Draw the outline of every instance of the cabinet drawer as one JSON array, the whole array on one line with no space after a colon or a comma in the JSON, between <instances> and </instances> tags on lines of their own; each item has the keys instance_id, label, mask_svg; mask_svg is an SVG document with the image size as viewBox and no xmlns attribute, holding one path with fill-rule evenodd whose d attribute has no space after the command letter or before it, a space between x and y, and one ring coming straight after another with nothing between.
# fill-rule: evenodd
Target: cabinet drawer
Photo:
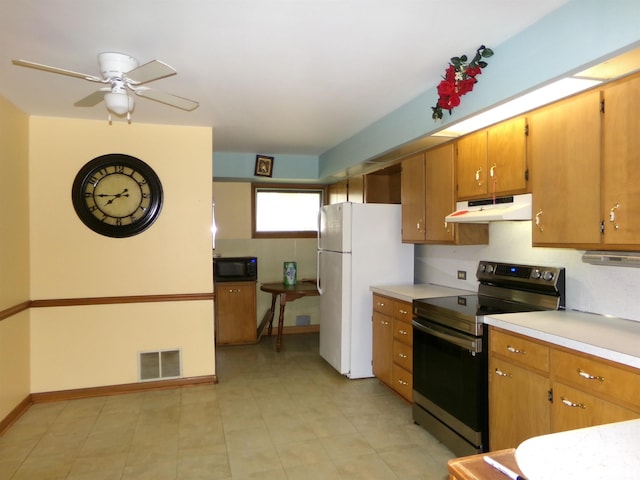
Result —
<instances>
[{"instance_id":1,"label":"cabinet drawer","mask_svg":"<svg viewBox=\"0 0 640 480\"><path fill-rule=\"evenodd\" d=\"M412 372L413 362L413 350L411 346L407 345L396 340L394 340L393 345L393 361L400 366L409 372Z\"/></svg>"},{"instance_id":2,"label":"cabinet drawer","mask_svg":"<svg viewBox=\"0 0 640 480\"><path fill-rule=\"evenodd\" d=\"M409 346L413 346L413 332L411 323L404 322L394 318L393 322L394 326L394 339L395 339Z\"/></svg>"},{"instance_id":3,"label":"cabinet drawer","mask_svg":"<svg viewBox=\"0 0 640 480\"><path fill-rule=\"evenodd\" d=\"M374 310L389 316L392 316L394 311L394 302L389 298L380 295L374 294L373 297L373 310Z\"/></svg>"},{"instance_id":4,"label":"cabinet drawer","mask_svg":"<svg viewBox=\"0 0 640 480\"><path fill-rule=\"evenodd\" d=\"M561 350L551 349L551 368L554 379L560 379L566 383L573 385L585 391L608 396L615 402L626 402L640 409L640 372L591 357L587 358L581 354Z\"/></svg>"},{"instance_id":5,"label":"cabinet drawer","mask_svg":"<svg viewBox=\"0 0 640 480\"><path fill-rule=\"evenodd\" d=\"M572 388L559 382L553 382L553 399L551 421L552 432L563 431L635 419L640 417L640 414L611 402L604 400L579 389Z\"/></svg>"},{"instance_id":6,"label":"cabinet drawer","mask_svg":"<svg viewBox=\"0 0 640 480\"><path fill-rule=\"evenodd\" d=\"M412 304L407 302L395 301L393 302L394 308L393 316L397 319L401 320L410 324L412 319Z\"/></svg>"},{"instance_id":7,"label":"cabinet drawer","mask_svg":"<svg viewBox=\"0 0 640 480\"><path fill-rule=\"evenodd\" d=\"M413 386L412 383L413 378L411 373L394 363L392 369L392 388L405 398L410 401L412 401L412 390Z\"/></svg>"},{"instance_id":8,"label":"cabinet drawer","mask_svg":"<svg viewBox=\"0 0 640 480\"><path fill-rule=\"evenodd\" d=\"M549 348L544 345L515 334L508 333L492 328L491 327L489 338L489 346L491 353L499 355L514 363L547 372L549 371Z\"/></svg>"}]
</instances>

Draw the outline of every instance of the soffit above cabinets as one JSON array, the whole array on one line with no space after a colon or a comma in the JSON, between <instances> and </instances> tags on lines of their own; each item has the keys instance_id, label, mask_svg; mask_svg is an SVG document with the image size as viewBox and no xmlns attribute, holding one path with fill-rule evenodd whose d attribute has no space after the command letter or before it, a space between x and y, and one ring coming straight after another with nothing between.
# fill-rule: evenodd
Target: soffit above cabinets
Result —
<instances>
[{"instance_id":1,"label":"soffit above cabinets","mask_svg":"<svg viewBox=\"0 0 640 480\"><path fill-rule=\"evenodd\" d=\"M605 81L611 80L625 76L640 70L640 47L612 58L594 66L575 74L574 77L595 79Z\"/></svg>"}]
</instances>

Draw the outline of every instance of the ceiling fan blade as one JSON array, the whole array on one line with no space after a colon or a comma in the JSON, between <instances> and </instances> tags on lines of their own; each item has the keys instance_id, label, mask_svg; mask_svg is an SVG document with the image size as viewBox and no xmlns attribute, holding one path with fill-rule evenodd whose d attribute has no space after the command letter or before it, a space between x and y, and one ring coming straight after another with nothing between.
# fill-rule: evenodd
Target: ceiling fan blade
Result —
<instances>
[{"instance_id":1,"label":"ceiling fan blade","mask_svg":"<svg viewBox=\"0 0 640 480\"><path fill-rule=\"evenodd\" d=\"M74 106L79 107L91 107L96 105L104 100L104 95L110 91L108 87L94 92L80 100L74 103Z\"/></svg>"},{"instance_id":2,"label":"ceiling fan blade","mask_svg":"<svg viewBox=\"0 0 640 480\"><path fill-rule=\"evenodd\" d=\"M198 102L157 90L142 87L134 90L137 95L171 106L182 109L182 110L191 111L195 109L199 106Z\"/></svg>"},{"instance_id":3,"label":"ceiling fan blade","mask_svg":"<svg viewBox=\"0 0 640 480\"><path fill-rule=\"evenodd\" d=\"M125 75L133 85L138 85L150 82L159 79L168 77L177 74L176 70L163 62L157 60L153 60L130 71L125 73Z\"/></svg>"},{"instance_id":4,"label":"ceiling fan blade","mask_svg":"<svg viewBox=\"0 0 640 480\"><path fill-rule=\"evenodd\" d=\"M102 79L93 75L86 74L49 66L25 60L11 60L14 65L26 67L44 71L52 73L55 73L69 76L84 79L89 81L98 82L103 82Z\"/></svg>"}]
</instances>

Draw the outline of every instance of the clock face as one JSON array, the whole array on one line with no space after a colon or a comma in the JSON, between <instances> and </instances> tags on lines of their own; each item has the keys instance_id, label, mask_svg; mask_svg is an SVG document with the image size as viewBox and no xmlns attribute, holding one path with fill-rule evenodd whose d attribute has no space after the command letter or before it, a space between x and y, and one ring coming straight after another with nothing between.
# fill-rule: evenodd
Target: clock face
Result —
<instances>
[{"instance_id":1,"label":"clock face","mask_svg":"<svg viewBox=\"0 0 640 480\"><path fill-rule=\"evenodd\" d=\"M86 226L100 234L112 237L127 237L140 233L150 227L157 218L161 210L163 193L159 178L151 168L141 160L124 154L108 154L96 158L87 163L78 173L72 186L72 201L77 214Z\"/></svg>"}]
</instances>

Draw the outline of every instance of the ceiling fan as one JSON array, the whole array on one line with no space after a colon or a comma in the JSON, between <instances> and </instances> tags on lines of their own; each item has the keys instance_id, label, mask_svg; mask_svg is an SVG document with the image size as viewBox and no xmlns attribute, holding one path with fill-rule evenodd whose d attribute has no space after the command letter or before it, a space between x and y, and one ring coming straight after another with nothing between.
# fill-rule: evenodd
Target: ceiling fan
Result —
<instances>
[{"instance_id":1,"label":"ceiling fan","mask_svg":"<svg viewBox=\"0 0 640 480\"><path fill-rule=\"evenodd\" d=\"M163 62L156 60L140 65L136 59L126 54L107 52L98 54L98 61L101 77L49 66L25 60L12 60L13 65L26 67L69 76L107 85L73 104L79 107L93 107L103 100L109 113L108 118L111 124L111 113L120 117L125 116L130 124L131 114L135 106L135 99L130 93L190 112L199 106L198 102L144 86L147 83L177 74L175 69Z\"/></svg>"}]
</instances>

